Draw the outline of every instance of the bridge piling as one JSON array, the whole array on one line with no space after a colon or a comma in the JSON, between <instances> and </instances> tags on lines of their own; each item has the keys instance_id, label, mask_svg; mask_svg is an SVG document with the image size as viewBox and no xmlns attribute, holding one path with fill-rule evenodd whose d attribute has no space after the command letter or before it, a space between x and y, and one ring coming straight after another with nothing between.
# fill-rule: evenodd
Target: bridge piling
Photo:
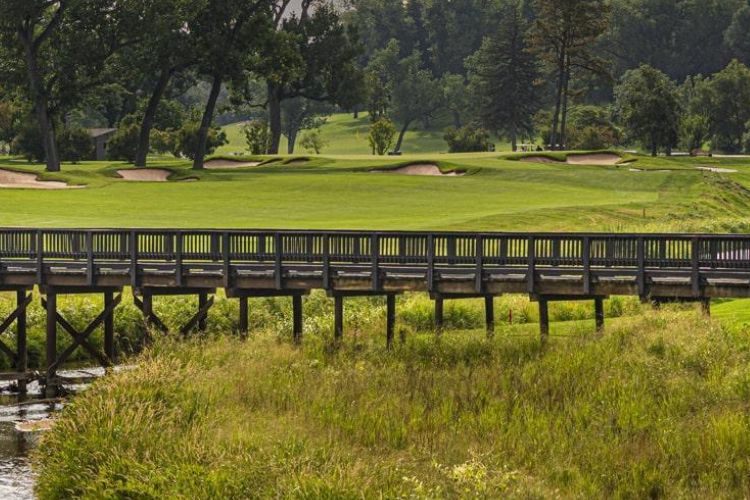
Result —
<instances>
[{"instance_id":1,"label":"bridge piling","mask_svg":"<svg viewBox=\"0 0 750 500\"><path fill-rule=\"evenodd\" d=\"M604 329L605 325L605 320L604 301L602 297L598 297L594 299L595 307L595 315L596 329L597 333L602 333Z\"/></svg>"},{"instance_id":2,"label":"bridge piling","mask_svg":"<svg viewBox=\"0 0 750 500\"><path fill-rule=\"evenodd\" d=\"M494 300L494 296L485 296L485 316L486 330L488 338L493 338L495 331L495 323Z\"/></svg>"},{"instance_id":3,"label":"bridge piling","mask_svg":"<svg viewBox=\"0 0 750 500\"><path fill-rule=\"evenodd\" d=\"M542 342L544 345L547 341L550 333L549 316L548 300L544 298L540 298L538 302L539 311L540 333Z\"/></svg>"},{"instance_id":4,"label":"bridge piling","mask_svg":"<svg viewBox=\"0 0 750 500\"><path fill-rule=\"evenodd\" d=\"M392 349L395 334L396 312L396 294L388 294L386 298L387 308L387 349Z\"/></svg>"},{"instance_id":5,"label":"bridge piling","mask_svg":"<svg viewBox=\"0 0 750 500\"><path fill-rule=\"evenodd\" d=\"M334 294L334 339L336 343L340 343L343 338L344 332L344 297L339 294Z\"/></svg>"},{"instance_id":6,"label":"bridge piling","mask_svg":"<svg viewBox=\"0 0 750 500\"><path fill-rule=\"evenodd\" d=\"M436 295L434 299L435 313L434 311L435 331L438 336L443 333L444 323L444 299L441 295Z\"/></svg>"},{"instance_id":7,"label":"bridge piling","mask_svg":"<svg viewBox=\"0 0 750 500\"><path fill-rule=\"evenodd\" d=\"M0 339L0 352L4 353L9 359L16 373L14 374L19 393L26 394L28 372L27 327L27 309L32 300L32 295L29 288L25 287L17 288L0 288L0 291L10 291L15 293L15 307L6 318L0 318L0 335L8 331L15 321L16 327L16 346L15 351Z\"/></svg>"}]
</instances>

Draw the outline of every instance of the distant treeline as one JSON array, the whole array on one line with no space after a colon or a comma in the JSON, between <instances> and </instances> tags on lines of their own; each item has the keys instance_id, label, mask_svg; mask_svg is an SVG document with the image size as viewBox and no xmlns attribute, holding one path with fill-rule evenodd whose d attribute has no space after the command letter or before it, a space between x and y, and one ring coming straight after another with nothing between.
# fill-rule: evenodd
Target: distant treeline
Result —
<instances>
[{"instance_id":1,"label":"distant treeline","mask_svg":"<svg viewBox=\"0 0 750 500\"><path fill-rule=\"evenodd\" d=\"M110 157L145 166L149 152L168 153L193 159L195 168L202 168L205 156L226 140L216 125L234 120L254 120L253 135L260 131L262 152L277 154L283 134L292 153L300 131L319 128L332 111L368 112L373 122L393 122L398 126L394 150L400 150L405 132L414 125L449 128L445 135L453 151L487 148L490 135L551 148L599 148L640 144L653 152L706 147L731 152L746 150L750 97L750 9L746 0L393 0L302 0L301 4L283 0L5 0L0 3L0 141L13 152L47 164L48 171L58 170L62 160L77 161L93 154L84 128L117 128L108 148Z\"/></svg>"}]
</instances>

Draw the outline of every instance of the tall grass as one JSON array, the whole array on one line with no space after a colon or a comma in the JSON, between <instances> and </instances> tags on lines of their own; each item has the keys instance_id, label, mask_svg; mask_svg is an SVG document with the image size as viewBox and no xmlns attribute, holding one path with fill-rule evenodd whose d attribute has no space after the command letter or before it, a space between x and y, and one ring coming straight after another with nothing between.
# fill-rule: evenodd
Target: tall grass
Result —
<instances>
[{"instance_id":1,"label":"tall grass","mask_svg":"<svg viewBox=\"0 0 750 500\"><path fill-rule=\"evenodd\" d=\"M121 359L138 353L143 345L145 326L141 315L127 295L115 313L116 350ZM268 298L251 301L251 329L255 331L272 330L282 337L291 339L292 319L290 299ZM434 323L432 302L424 294L410 294L399 299L398 311L401 334L432 331ZM385 300L380 298L366 299L349 299L346 303L347 329L356 334L361 331L385 328ZM305 333L312 336L331 336L333 323L333 303L323 292L316 292L307 297L304 303ZM60 296L59 311L80 332L103 310L102 297L94 295ZM44 356L45 351L46 313L36 299L28 310L29 364L34 370L46 366ZM481 328L484 320L483 300L448 301L445 311L446 327L456 329ZM163 297L155 300L155 312L176 332L197 309L197 299L193 297ZM525 324L538 321L538 312L525 296L506 296L495 300L499 323ZM219 297L210 313L208 324L210 334L237 332L239 320L239 307L237 301ZM590 304L556 303L551 310L551 318L555 321L593 319L593 308ZM616 297L607 302L607 315L611 317L636 314L643 308L636 299ZM0 293L0 318L5 318L15 307L15 295ZM75 363L84 363L91 360L86 350L78 349L70 360ZM73 339L60 329L58 335L58 351L65 349ZM15 346L15 326L0 338L5 343ZM103 337L100 330L92 336L93 344L101 349L103 345ZM10 359L0 356L0 370L10 369Z\"/></svg>"},{"instance_id":2,"label":"tall grass","mask_svg":"<svg viewBox=\"0 0 750 500\"><path fill-rule=\"evenodd\" d=\"M362 328L335 351L324 336L308 335L303 348L294 348L274 331L253 336L247 343L225 336L179 343L164 338L143 356L137 369L103 379L67 407L34 456L39 476L37 491L41 499L80 496L90 498L347 498L742 497L750 494L750 339L746 330L726 329L694 312L668 308L613 322L603 336L593 335L591 325L573 326L567 338L555 337L543 348L535 335L502 335L488 341L480 331L450 332L439 338L421 333L409 335L389 353L374 330ZM416 319L425 314L415 306L409 309Z\"/></svg>"}]
</instances>

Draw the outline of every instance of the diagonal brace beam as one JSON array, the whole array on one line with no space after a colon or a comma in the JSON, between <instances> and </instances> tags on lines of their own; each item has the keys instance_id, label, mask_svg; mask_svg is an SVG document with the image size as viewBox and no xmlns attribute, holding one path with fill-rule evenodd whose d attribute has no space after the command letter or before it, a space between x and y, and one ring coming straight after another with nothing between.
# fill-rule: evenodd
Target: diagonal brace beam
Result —
<instances>
[{"instance_id":1,"label":"diagonal brace beam","mask_svg":"<svg viewBox=\"0 0 750 500\"><path fill-rule=\"evenodd\" d=\"M210 309L214 304L215 300L213 295L198 311L190 320L188 323L183 326L180 330L181 334L184 336L188 335L198 324L202 320L206 319Z\"/></svg>"},{"instance_id":2,"label":"diagonal brace beam","mask_svg":"<svg viewBox=\"0 0 750 500\"><path fill-rule=\"evenodd\" d=\"M50 367L53 371L61 366L67 359L79 346L83 348L104 367L108 367L112 366L112 362L104 353L97 349L89 343L88 339L91 335L113 312L116 307L121 303L122 297L120 293L105 310L100 315L95 318L83 332L79 332L61 315L56 311L55 316L56 322L73 338L74 342L60 354ZM46 309L47 305L46 300L42 299L42 304Z\"/></svg>"},{"instance_id":3,"label":"diagonal brace beam","mask_svg":"<svg viewBox=\"0 0 750 500\"><path fill-rule=\"evenodd\" d=\"M33 297L30 293L22 302L18 304L16 308L0 325L0 334L2 334L9 329L12 324L23 314L25 313L33 298ZM4 342L0 341L0 350L8 356L12 361L14 365L17 363L19 355L7 346Z\"/></svg>"},{"instance_id":4,"label":"diagonal brace beam","mask_svg":"<svg viewBox=\"0 0 750 500\"><path fill-rule=\"evenodd\" d=\"M148 316L146 320L158 328L164 334L168 333L169 329L157 315L153 311L149 311ZM134 304L145 316L146 314L145 307L143 302L138 296L134 294L133 296Z\"/></svg>"}]
</instances>

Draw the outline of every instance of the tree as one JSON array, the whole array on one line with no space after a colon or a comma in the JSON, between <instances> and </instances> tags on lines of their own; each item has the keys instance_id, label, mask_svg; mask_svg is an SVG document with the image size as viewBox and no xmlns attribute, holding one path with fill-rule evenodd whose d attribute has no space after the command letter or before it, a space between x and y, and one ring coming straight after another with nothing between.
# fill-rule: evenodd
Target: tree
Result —
<instances>
[{"instance_id":1,"label":"tree","mask_svg":"<svg viewBox=\"0 0 750 500\"><path fill-rule=\"evenodd\" d=\"M322 149L329 143L322 138L319 130L313 130L304 134L300 142L301 146L309 152L316 154L320 154L322 151Z\"/></svg>"},{"instance_id":2,"label":"tree","mask_svg":"<svg viewBox=\"0 0 750 500\"><path fill-rule=\"evenodd\" d=\"M143 82L141 87L148 95L148 100L142 111L135 162L135 166L140 167L146 166L150 145L151 132L161 102L167 91L174 76L196 64L197 60L196 34L201 32L191 30L196 14L204 11L209 4L208 0L142 0L140 17L143 21L141 27L145 34L141 42L128 51L127 56L131 68L136 68L135 74L141 73Z\"/></svg>"},{"instance_id":3,"label":"tree","mask_svg":"<svg viewBox=\"0 0 750 500\"><path fill-rule=\"evenodd\" d=\"M650 66L644 65L637 69L626 72L615 91L617 114L623 122L630 137L646 144L650 149L652 156L656 156L660 148L665 148L668 154L678 139L681 109L676 85L666 74Z\"/></svg>"},{"instance_id":4,"label":"tree","mask_svg":"<svg viewBox=\"0 0 750 500\"><path fill-rule=\"evenodd\" d=\"M265 120L254 120L245 124L242 129L246 140L246 143L251 154L256 155L267 154L270 144L270 134L268 125Z\"/></svg>"},{"instance_id":5,"label":"tree","mask_svg":"<svg viewBox=\"0 0 750 500\"><path fill-rule=\"evenodd\" d=\"M11 81L25 91L33 106L48 171L60 171L60 159L55 129L55 120L60 118L73 106L79 104L85 95L106 82L112 73L107 68L115 54L139 35L133 18L127 14L132 1L106 2L98 0L5 0L0 3L0 41L4 49L1 56L7 60L1 66L8 70L6 81Z\"/></svg>"},{"instance_id":6,"label":"tree","mask_svg":"<svg viewBox=\"0 0 750 500\"><path fill-rule=\"evenodd\" d=\"M569 91L571 82L576 72L586 73L591 72L602 74L606 73L604 61L595 54L595 44L608 28L610 9L607 0L535 0L534 5L537 16L532 26L530 42L532 50L551 68L556 80L554 98L555 106L553 114L550 139L553 150L565 145Z\"/></svg>"},{"instance_id":7,"label":"tree","mask_svg":"<svg viewBox=\"0 0 750 500\"><path fill-rule=\"evenodd\" d=\"M734 13L731 23L724 34L724 41L738 59L746 64L750 63L750 4L744 5Z\"/></svg>"},{"instance_id":8,"label":"tree","mask_svg":"<svg viewBox=\"0 0 750 500\"><path fill-rule=\"evenodd\" d=\"M474 93L477 97L479 119L486 128L511 140L513 152L517 150L517 142L519 135L531 135L534 128L533 117L540 107L540 100L536 82L539 75L537 62L535 58L527 49L525 38L527 27L517 0L507 0L500 13L501 19L496 33L485 39L480 49L467 62L472 80Z\"/></svg>"},{"instance_id":9,"label":"tree","mask_svg":"<svg viewBox=\"0 0 750 500\"><path fill-rule=\"evenodd\" d=\"M276 32L263 55L262 64L255 68L257 73L265 77L267 82L269 122L271 133L270 155L278 153L282 132L282 101L302 97L310 100L340 104L345 107L351 107L364 92L364 77L355 63L361 49L356 31L344 25L338 12L332 5L315 0L302 0L301 14L287 13L288 1L280 0L276 13Z\"/></svg>"},{"instance_id":10,"label":"tree","mask_svg":"<svg viewBox=\"0 0 750 500\"><path fill-rule=\"evenodd\" d=\"M193 169L203 169L205 157L209 148L208 143L218 99L223 83L239 76L244 64L254 59L270 32L272 14L268 0L209 0L205 7L196 14L190 30L194 33L196 50L199 55L198 72L210 82L211 87L197 134L195 149L190 155L193 160Z\"/></svg>"},{"instance_id":11,"label":"tree","mask_svg":"<svg viewBox=\"0 0 750 500\"><path fill-rule=\"evenodd\" d=\"M451 115L454 128L462 128L467 115L471 112L471 104L470 93L465 79L462 75L446 74L442 78L441 84L443 91L443 98L446 108Z\"/></svg>"},{"instance_id":12,"label":"tree","mask_svg":"<svg viewBox=\"0 0 750 500\"><path fill-rule=\"evenodd\" d=\"M445 133L444 138L448 144L450 153L469 152L483 152L490 151L491 144L489 134L486 130L470 126L466 126L458 129L452 127Z\"/></svg>"},{"instance_id":13,"label":"tree","mask_svg":"<svg viewBox=\"0 0 750 500\"><path fill-rule=\"evenodd\" d=\"M282 133L287 139L287 154L293 154L299 132L303 130L317 129L326 123L326 119L324 115L330 114L334 109L327 103L312 100L301 97L290 99L286 99L282 104Z\"/></svg>"},{"instance_id":14,"label":"tree","mask_svg":"<svg viewBox=\"0 0 750 500\"><path fill-rule=\"evenodd\" d=\"M396 129L393 123L386 118L381 118L372 124L368 138L370 146L374 155L385 155L390 149L393 144L393 141L396 134Z\"/></svg>"},{"instance_id":15,"label":"tree","mask_svg":"<svg viewBox=\"0 0 750 500\"><path fill-rule=\"evenodd\" d=\"M710 100L709 117L715 147L721 150L734 153L742 150L743 144L743 136L746 130L746 125L750 119L750 69L738 61L734 60L722 71L713 75L708 84Z\"/></svg>"}]
</instances>

